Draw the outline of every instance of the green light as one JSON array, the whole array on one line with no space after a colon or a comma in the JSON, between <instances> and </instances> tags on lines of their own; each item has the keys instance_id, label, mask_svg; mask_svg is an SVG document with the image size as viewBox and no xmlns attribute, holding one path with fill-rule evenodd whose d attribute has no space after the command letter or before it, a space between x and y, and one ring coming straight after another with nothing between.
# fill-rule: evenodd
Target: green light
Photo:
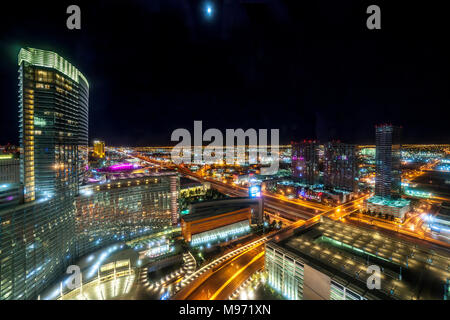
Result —
<instances>
[{"instance_id":1,"label":"green light","mask_svg":"<svg viewBox=\"0 0 450 320\"><path fill-rule=\"evenodd\" d=\"M57 54L53 52L39 49L31 48L22 48L19 53L18 58L18 65L21 65L22 61L25 61L32 65L53 68L61 72L73 80L79 83L79 78L83 79L89 88L89 83L82 73L77 69L70 63Z\"/></svg>"},{"instance_id":2,"label":"green light","mask_svg":"<svg viewBox=\"0 0 450 320\"><path fill-rule=\"evenodd\" d=\"M398 198L400 199L392 199L384 197L378 196L373 196L366 201L369 203L371 203L376 205L380 205L392 207L402 208L410 204L410 201L406 199Z\"/></svg>"},{"instance_id":3,"label":"green light","mask_svg":"<svg viewBox=\"0 0 450 320\"><path fill-rule=\"evenodd\" d=\"M380 256L358 248L345 243L326 236L322 236L319 240L319 241L328 242L335 246L343 246L348 248L351 250L363 253L368 255L385 261L391 262L393 262Z\"/></svg>"},{"instance_id":4,"label":"green light","mask_svg":"<svg viewBox=\"0 0 450 320\"><path fill-rule=\"evenodd\" d=\"M46 122L45 119L39 118L40 117L35 117L34 120L34 125L37 126L42 126L40 127L46 126Z\"/></svg>"},{"instance_id":5,"label":"green light","mask_svg":"<svg viewBox=\"0 0 450 320\"><path fill-rule=\"evenodd\" d=\"M415 190L407 188L406 190L405 188L405 194L412 196L420 197L424 198L428 198L433 197L433 195L432 193L418 190Z\"/></svg>"}]
</instances>

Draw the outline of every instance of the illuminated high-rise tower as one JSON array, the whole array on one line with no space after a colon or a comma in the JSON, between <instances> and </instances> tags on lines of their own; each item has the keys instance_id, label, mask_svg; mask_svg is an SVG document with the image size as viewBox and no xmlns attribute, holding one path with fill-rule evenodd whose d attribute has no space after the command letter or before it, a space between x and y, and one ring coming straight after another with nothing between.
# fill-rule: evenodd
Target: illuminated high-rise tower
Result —
<instances>
[{"instance_id":1,"label":"illuminated high-rise tower","mask_svg":"<svg viewBox=\"0 0 450 320\"><path fill-rule=\"evenodd\" d=\"M93 145L93 150L94 156L96 156L98 158L104 158L105 156L105 145L104 141L96 140L94 140Z\"/></svg>"},{"instance_id":2,"label":"illuminated high-rise tower","mask_svg":"<svg viewBox=\"0 0 450 320\"><path fill-rule=\"evenodd\" d=\"M399 198L401 195L401 145L400 141L401 133L401 127L397 127L390 125L380 125L376 127L376 170L375 191L375 195L378 196L390 198Z\"/></svg>"},{"instance_id":3,"label":"illuminated high-rise tower","mask_svg":"<svg viewBox=\"0 0 450 320\"><path fill-rule=\"evenodd\" d=\"M75 204L87 161L88 127L88 83L84 76L73 66L54 52L30 48L22 48L18 54L19 76L19 134L21 147L20 164L20 181L23 186L23 199L25 203L15 202L14 206L9 203L0 210L0 299L36 299L43 289L55 281L77 257L79 250L76 234L76 208ZM22 189L10 187L7 191L14 198L19 199L15 193Z\"/></svg>"},{"instance_id":4,"label":"illuminated high-rise tower","mask_svg":"<svg viewBox=\"0 0 450 320\"><path fill-rule=\"evenodd\" d=\"M87 159L88 129L88 83L85 77L72 65L54 52L31 48L21 48L18 58L19 70L19 102L20 142L23 152L21 156L21 178L24 188L24 201L29 202L41 197L49 197L63 193L76 196Z\"/></svg>"},{"instance_id":5,"label":"illuminated high-rise tower","mask_svg":"<svg viewBox=\"0 0 450 320\"><path fill-rule=\"evenodd\" d=\"M311 184L311 185L317 183L319 175L318 168L318 143L315 141L310 141L305 140L299 143L293 142L292 145L292 160L291 164L293 177L298 179L304 183Z\"/></svg>"},{"instance_id":6,"label":"illuminated high-rise tower","mask_svg":"<svg viewBox=\"0 0 450 320\"><path fill-rule=\"evenodd\" d=\"M358 167L356 153L356 149L355 145L338 142L330 142L325 144L324 157L324 187L333 188L353 192L357 191L358 186L357 181L357 171Z\"/></svg>"}]
</instances>

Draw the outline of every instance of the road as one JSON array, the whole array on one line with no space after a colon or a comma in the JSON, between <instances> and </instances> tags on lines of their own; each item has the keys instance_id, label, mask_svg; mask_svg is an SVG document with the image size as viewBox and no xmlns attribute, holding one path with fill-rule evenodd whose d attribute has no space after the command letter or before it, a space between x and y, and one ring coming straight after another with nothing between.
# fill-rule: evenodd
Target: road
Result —
<instances>
[{"instance_id":1,"label":"road","mask_svg":"<svg viewBox=\"0 0 450 320\"><path fill-rule=\"evenodd\" d=\"M294 220L288 219L282 217L276 213L274 213L269 210L268 211L266 207L264 213L269 216L269 223L273 222L274 221L283 221L281 222L285 225L289 225L293 223L299 219Z\"/></svg>"},{"instance_id":2,"label":"road","mask_svg":"<svg viewBox=\"0 0 450 320\"><path fill-rule=\"evenodd\" d=\"M298 200L293 200L263 192L264 202L264 206L277 211L283 216L287 218L304 219L310 218L316 215L317 213L329 210L331 207L320 204L297 199ZM248 189L240 186L223 183L223 182L199 176L187 169L179 166L179 172L202 182L206 182L211 183L212 187L225 194L238 197L248 197Z\"/></svg>"},{"instance_id":3,"label":"road","mask_svg":"<svg viewBox=\"0 0 450 320\"><path fill-rule=\"evenodd\" d=\"M185 300L225 300L248 278L257 271L263 268L264 264L264 248L262 245L255 248L250 249L237 257L228 261L222 265L215 271L192 292Z\"/></svg>"},{"instance_id":4,"label":"road","mask_svg":"<svg viewBox=\"0 0 450 320\"><path fill-rule=\"evenodd\" d=\"M299 220L297 219L305 220L315 216L316 214L330 210L332 208L321 204L298 199L294 200L284 197L263 192L264 200L264 206L272 210L270 212L278 212L283 218ZM210 183L213 188L227 195L235 197L248 197L248 188L243 187L204 177L197 174L182 166L176 166L179 172L201 182L205 182ZM136 155L137 158L151 163L160 165L166 167L170 165L142 155Z\"/></svg>"}]
</instances>

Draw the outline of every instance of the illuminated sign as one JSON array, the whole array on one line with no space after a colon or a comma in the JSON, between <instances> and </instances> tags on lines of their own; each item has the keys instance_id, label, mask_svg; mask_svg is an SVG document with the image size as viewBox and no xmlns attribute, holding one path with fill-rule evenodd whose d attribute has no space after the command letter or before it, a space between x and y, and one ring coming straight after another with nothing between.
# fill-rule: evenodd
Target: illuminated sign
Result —
<instances>
[{"instance_id":1,"label":"illuminated sign","mask_svg":"<svg viewBox=\"0 0 450 320\"><path fill-rule=\"evenodd\" d=\"M257 197L261 197L261 190L260 186L256 185L249 187L249 196L253 198Z\"/></svg>"}]
</instances>

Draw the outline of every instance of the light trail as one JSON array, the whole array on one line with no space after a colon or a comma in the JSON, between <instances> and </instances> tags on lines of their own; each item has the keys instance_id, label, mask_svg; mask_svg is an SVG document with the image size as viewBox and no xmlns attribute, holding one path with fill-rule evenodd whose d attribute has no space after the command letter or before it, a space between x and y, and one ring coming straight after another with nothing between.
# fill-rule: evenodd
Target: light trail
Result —
<instances>
[{"instance_id":1,"label":"light trail","mask_svg":"<svg viewBox=\"0 0 450 320\"><path fill-rule=\"evenodd\" d=\"M235 273L211 296L209 300L214 300L223 290L227 285L231 282L249 266L260 258L265 254L265 251L262 251L254 257L253 257L251 261L249 262Z\"/></svg>"}]
</instances>

